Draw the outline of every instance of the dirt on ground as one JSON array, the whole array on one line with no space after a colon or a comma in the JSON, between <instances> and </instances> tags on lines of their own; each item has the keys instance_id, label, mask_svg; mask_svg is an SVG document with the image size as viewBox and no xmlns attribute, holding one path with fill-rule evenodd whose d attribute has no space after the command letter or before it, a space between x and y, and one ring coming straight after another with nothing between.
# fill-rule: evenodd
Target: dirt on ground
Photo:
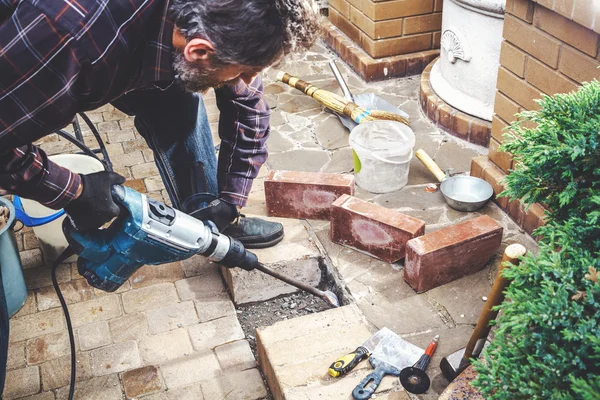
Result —
<instances>
[{"instance_id":1,"label":"dirt on ground","mask_svg":"<svg viewBox=\"0 0 600 400\"><path fill-rule=\"evenodd\" d=\"M257 346L256 343L256 328L270 326L279 321L280 321L327 310L332 307L320 299L307 293L301 292L295 294L274 299L260 303L236 307L239 320L246 337L248 340L255 358L258 362ZM264 400L272 400L273 398L261 369L261 372L269 395Z\"/></svg>"}]
</instances>

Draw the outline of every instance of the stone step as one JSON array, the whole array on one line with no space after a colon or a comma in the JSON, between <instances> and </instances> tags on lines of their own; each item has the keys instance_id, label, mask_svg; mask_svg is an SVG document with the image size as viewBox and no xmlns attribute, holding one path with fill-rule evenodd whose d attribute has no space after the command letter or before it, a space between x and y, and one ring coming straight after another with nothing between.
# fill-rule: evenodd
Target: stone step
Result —
<instances>
[{"instance_id":1,"label":"stone step","mask_svg":"<svg viewBox=\"0 0 600 400\"><path fill-rule=\"evenodd\" d=\"M339 357L352 351L370 337L374 331L356 305L349 305L343 307L280 322L269 327L257 329L257 345L260 365L273 395L276 400L350 399L352 390L372 369L368 361L363 361L348 374L340 378L333 378L327 374L329 365ZM404 399L400 394L392 396L389 394L403 390L397 378L386 376L376 392L377 398Z\"/></svg>"},{"instance_id":2,"label":"stone step","mask_svg":"<svg viewBox=\"0 0 600 400\"><path fill-rule=\"evenodd\" d=\"M305 226L301 221L293 219L269 218L270 221L280 222L284 225L285 237L277 246L265 249L252 250L258 257L259 261L276 271L294 278L313 286L317 286L321 278L321 272L319 266L320 251L311 238ZM221 271L232 299L238 305L264 301L286 294L294 293L299 290L259 271L246 271L238 268L230 269L222 267Z\"/></svg>"}]
</instances>

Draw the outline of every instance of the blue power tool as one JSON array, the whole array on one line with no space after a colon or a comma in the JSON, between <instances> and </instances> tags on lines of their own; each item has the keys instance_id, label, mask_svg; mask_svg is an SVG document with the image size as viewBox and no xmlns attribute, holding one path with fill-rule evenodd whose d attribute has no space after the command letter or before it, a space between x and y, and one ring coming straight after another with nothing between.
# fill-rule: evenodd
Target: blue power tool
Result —
<instances>
[{"instance_id":1,"label":"blue power tool","mask_svg":"<svg viewBox=\"0 0 600 400\"><path fill-rule=\"evenodd\" d=\"M112 192L113 200L122 207L120 215L107 229L85 232L77 231L67 218L62 228L70 246L78 255L78 272L93 286L107 292L114 292L136 271L143 265L155 265L184 260L198 254L202 255L228 268L238 267L247 270L262 269L255 254L246 250L242 243L225 235L220 234L212 222L199 220L127 187L114 186Z\"/></svg>"}]
</instances>

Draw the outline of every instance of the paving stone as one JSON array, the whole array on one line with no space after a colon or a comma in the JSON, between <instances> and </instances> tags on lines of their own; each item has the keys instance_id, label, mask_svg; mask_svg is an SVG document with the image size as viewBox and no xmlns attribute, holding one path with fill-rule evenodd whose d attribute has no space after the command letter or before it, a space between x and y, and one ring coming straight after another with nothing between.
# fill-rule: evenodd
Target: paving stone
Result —
<instances>
[{"instance_id":1,"label":"paving stone","mask_svg":"<svg viewBox=\"0 0 600 400\"><path fill-rule=\"evenodd\" d=\"M9 370L23 367L26 365L25 346L26 342L20 342L10 343L8 349L7 359L7 363L6 367L8 371Z\"/></svg>"},{"instance_id":2,"label":"paving stone","mask_svg":"<svg viewBox=\"0 0 600 400\"><path fill-rule=\"evenodd\" d=\"M28 290L33 290L53 285L52 284L51 275L51 270L49 266L45 265L39 267L24 269L23 272L26 286ZM56 277L59 284L71 280L71 268L69 264L62 264L57 268Z\"/></svg>"},{"instance_id":3,"label":"paving stone","mask_svg":"<svg viewBox=\"0 0 600 400\"><path fill-rule=\"evenodd\" d=\"M135 290L131 290L121 295L122 296L123 306L126 313L132 313L149 310L169 304L178 302L177 294L174 285L170 283L161 284L144 288Z\"/></svg>"},{"instance_id":4,"label":"paving stone","mask_svg":"<svg viewBox=\"0 0 600 400\"><path fill-rule=\"evenodd\" d=\"M446 212L446 208L440 208L436 209L427 209L426 211L418 210L403 210L402 213L410 216L416 218L423 220L426 224L426 226L429 224L436 224L441 222Z\"/></svg>"},{"instance_id":5,"label":"paving stone","mask_svg":"<svg viewBox=\"0 0 600 400\"><path fill-rule=\"evenodd\" d=\"M348 148L344 148L336 150L332 153L331 160L324 169L323 172L330 173L351 173L354 168L353 156L351 148L347 147Z\"/></svg>"},{"instance_id":6,"label":"paving stone","mask_svg":"<svg viewBox=\"0 0 600 400\"><path fill-rule=\"evenodd\" d=\"M272 127L277 127L286 123L287 121L285 118L284 113L278 110L272 110L271 116L270 119L270 123Z\"/></svg>"},{"instance_id":7,"label":"paving stone","mask_svg":"<svg viewBox=\"0 0 600 400\"><path fill-rule=\"evenodd\" d=\"M50 391L48 391L42 393L27 397L27 400L54 400L55 398L54 393Z\"/></svg>"},{"instance_id":8,"label":"paving stone","mask_svg":"<svg viewBox=\"0 0 600 400\"><path fill-rule=\"evenodd\" d=\"M43 265L42 253L39 248L34 248L36 249L26 250L22 251L19 253L23 269L26 269L40 267ZM26 249L28 244L29 243L24 242Z\"/></svg>"},{"instance_id":9,"label":"paving stone","mask_svg":"<svg viewBox=\"0 0 600 400\"><path fill-rule=\"evenodd\" d=\"M476 151L470 148L461 146L459 144L449 141L441 145L436 157L436 161L441 169L444 171L448 168L454 168L455 172L466 172L470 171L471 159L479 155Z\"/></svg>"},{"instance_id":10,"label":"paving stone","mask_svg":"<svg viewBox=\"0 0 600 400\"><path fill-rule=\"evenodd\" d=\"M398 192L380 195L374 198L375 203L385 207L402 211L409 209L426 211L432 208L437 208L445 206L446 202L440 191L432 193L424 192L425 186L422 186L406 186Z\"/></svg>"},{"instance_id":11,"label":"paving stone","mask_svg":"<svg viewBox=\"0 0 600 400\"><path fill-rule=\"evenodd\" d=\"M137 271L131 276L130 281L133 289L156 285L161 283L174 282L185 277L180 263L177 262L159 265L150 265L144 266Z\"/></svg>"},{"instance_id":12,"label":"paving stone","mask_svg":"<svg viewBox=\"0 0 600 400\"><path fill-rule=\"evenodd\" d=\"M408 240L423 235L425 228L425 222L423 221L381 206L367 202L351 196L343 195L332 204L331 211L331 235L332 241L361 251L388 262L394 262L404 257Z\"/></svg>"},{"instance_id":13,"label":"paving stone","mask_svg":"<svg viewBox=\"0 0 600 400\"><path fill-rule=\"evenodd\" d=\"M24 317L11 319L10 324L10 329L9 342L16 342L33 338L39 336L60 332L65 326L64 317L61 309L54 309L24 316Z\"/></svg>"},{"instance_id":14,"label":"paving stone","mask_svg":"<svg viewBox=\"0 0 600 400\"><path fill-rule=\"evenodd\" d=\"M267 144L269 152L269 154L274 154L288 151L294 148L294 144L288 137L277 130L273 129L270 134Z\"/></svg>"},{"instance_id":15,"label":"paving stone","mask_svg":"<svg viewBox=\"0 0 600 400\"><path fill-rule=\"evenodd\" d=\"M150 334L155 334L179 328L197 323L199 320L194 305L193 301L188 301L157 309L149 310L147 313Z\"/></svg>"},{"instance_id":16,"label":"paving stone","mask_svg":"<svg viewBox=\"0 0 600 400\"><path fill-rule=\"evenodd\" d=\"M99 322L83 326L77 330L77 337L78 337L81 350L92 350L112 343L112 339L110 334L109 325L106 321Z\"/></svg>"},{"instance_id":17,"label":"paving stone","mask_svg":"<svg viewBox=\"0 0 600 400\"><path fill-rule=\"evenodd\" d=\"M503 228L494 220L487 216L481 216L462 223L448 227L426 235L410 240L407 245L407 249L404 273L404 278L418 293L423 292L473 273L483 268L501 245Z\"/></svg>"},{"instance_id":18,"label":"paving stone","mask_svg":"<svg viewBox=\"0 0 600 400\"><path fill-rule=\"evenodd\" d=\"M143 180L148 191L156 191L165 189L165 187L161 177L150 177Z\"/></svg>"},{"instance_id":19,"label":"paving stone","mask_svg":"<svg viewBox=\"0 0 600 400\"><path fill-rule=\"evenodd\" d=\"M36 298L35 294L33 291L29 291L28 290L26 299L24 305L14 314L13 318L17 318L34 313L35 311L36 313L36 302L35 298Z\"/></svg>"},{"instance_id":20,"label":"paving stone","mask_svg":"<svg viewBox=\"0 0 600 400\"><path fill-rule=\"evenodd\" d=\"M66 302L69 305L90 300L94 297L92 288L85 279L79 279L59 284L61 291ZM42 311L61 306L54 287L49 287L42 288L36 291L38 310Z\"/></svg>"},{"instance_id":21,"label":"paving stone","mask_svg":"<svg viewBox=\"0 0 600 400\"><path fill-rule=\"evenodd\" d=\"M344 397L336 397L326 396L322 398L348 398L352 389L366 374L365 363L361 364L355 372L339 380L329 377L327 370L329 366L336 358L353 350L372 335L364 316L354 304L276 323L269 327L257 329L257 346L261 366L275 399L288 398L288 395L294 395L298 398L315 399L310 396L300 397L301 392L321 393L331 386L347 384L347 380L354 375L357 381L348 391L346 386ZM387 384L378 390L387 389Z\"/></svg>"},{"instance_id":22,"label":"paving stone","mask_svg":"<svg viewBox=\"0 0 600 400\"><path fill-rule=\"evenodd\" d=\"M279 104L278 108L283 111L290 113L296 113L317 108L321 108L320 103L314 99L308 96L302 95L296 95L290 100L282 104Z\"/></svg>"},{"instance_id":23,"label":"paving stone","mask_svg":"<svg viewBox=\"0 0 600 400\"><path fill-rule=\"evenodd\" d=\"M121 310L118 296L113 294L113 295L101 297L96 299L81 303L77 303L70 306L69 309L71 319L73 327L78 327L89 324L94 322L110 320L121 315Z\"/></svg>"},{"instance_id":24,"label":"paving stone","mask_svg":"<svg viewBox=\"0 0 600 400\"><path fill-rule=\"evenodd\" d=\"M353 195L354 191L354 175L348 175L286 171L271 171L264 183L267 211L269 216L292 218L322 219L329 220L330 205L343 194Z\"/></svg>"},{"instance_id":25,"label":"paving stone","mask_svg":"<svg viewBox=\"0 0 600 400\"><path fill-rule=\"evenodd\" d=\"M68 353L70 348L69 343L69 338L67 332L64 331L54 334L47 335L33 339L27 341L26 346L27 363L30 365L35 365L54 359L61 357Z\"/></svg>"},{"instance_id":26,"label":"paving stone","mask_svg":"<svg viewBox=\"0 0 600 400\"><path fill-rule=\"evenodd\" d=\"M218 275L219 266L211 261L207 258L201 255L197 255L185 260L180 262L186 278L188 278L209 273L214 273Z\"/></svg>"},{"instance_id":27,"label":"paving stone","mask_svg":"<svg viewBox=\"0 0 600 400\"><path fill-rule=\"evenodd\" d=\"M329 162L330 158L328 152L317 150L290 150L292 151L270 155L266 163L269 169L274 170L302 171L309 172L318 172Z\"/></svg>"},{"instance_id":28,"label":"paving stone","mask_svg":"<svg viewBox=\"0 0 600 400\"><path fill-rule=\"evenodd\" d=\"M109 325L112 338L115 343L124 342L126 341L137 340L144 337L148 330L148 324L146 315L142 313L135 313L133 314L126 314L118 318L109 321Z\"/></svg>"},{"instance_id":29,"label":"paving stone","mask_svg":"<svg viewBox=\"0 0 600 400\"><path fill-rule=\"evenodd\" d=\"M241 371L253 368L255 368L257 364L249 344L246 340L235 341L215 348L216 355L222 370L226 372L230 372Z\"/></svg>"},{"instance_id":30,"label":"paving stone","mask_svg":"<svg viewBox=\"0 0 600 400\"><path fill-rule=\"evenodd\" d=\"M142 179L153 176L159 175L159 171L154 162L150 162L146 163L132 166L131 169L133 176L137 179Z\"/></svg>"},{"instance_id":31,"label":"paving stone","mask_svg":"<svg viewBox=\"0 0 600 400\"><path fill-rule=\"evenodd\" d=\"M147 336L142 338L139 343L140 354L146 364L159 364L179 358L185 357L193 352L188 333L184 328L175 330L156 335Z\"/></svg>"},{"instance_id":32,"label":"paving stone","mask_svg":"<svg viewBox=\"0 0 600 400\"><path fill-rule=\"evenodd\" d=\"M161 378L157 366L147 366L137 369L128 371L123 374L122 379L124 389L127 398L132 399L142 395L154 393L163 389L162 379Z\"/></svg>"},{"instance_id":33,"label":"paving stone","mask_svg":"<svg viewBox=\"0 0 600 400\"><path fill-rule=\"evenodd\" d=\"M225 399L248 400L256 400L266 398L267 392L262 377L257 369L250 369L250 370L234 373L219 376L213 379L201 383L202 391L206 399Z\"/></svg>"},{"instance_id":34,"label":"paving stone","mask_svg":"<svg viewBox=\"0 0 600 400\"><path fill-rule=\"evenodd\" d=\"M40 390L40 386L39 367L34 366L24 368L6 372L6 380L2 398L9 400L20 398L38 393Z\"/></svg>"},{"instance_id":35,"label":"paving stone","mask_svg":"<svg viewBox=\"0 0 600 400\"><path fill-rule=\"evenodd\" d=\"M198 382L196 384L185 387L178 388L174 389L169 388L163 392L157 393L144 397L144 400L202 400L206 399L203 395L201 386Z\"/></svg>"},{"instance_id":36,"label":"paving stone","mask_svg":"<svg viewBox=\"0 0 600 400\"><path fill-rule=\"evenodd\" d=\"M462 278L445 285L440 286L429 291L428 295L444 307L456 323L463 324L476 324L485 302L481 298L488 295L491 285L489 278L491 266L489 263L490 268L486 268L471 275ZM501 256L497 255L491 264L499 265L501 260Z\"/></svg>"},{"instance_id":37,"label":"paving stone","mask_svg":"<svg viewBox=\"0 0 600 400\"><path fill-rule=\"evenodd\" d=\"M114 168L130 167L136 165L143 164L145 161L143 155L141 151L135 151L119 155L112 160Z\"/></svg>"},{"instance_id":38,"label":"paving stone","mask_svg":"<svg viewBox=\"0 0 600 400\"><path fill-rule=\"evenodd\" d=\"M207 322L216 319L229 316L236 316L236 311L234 305L227 295L226 295L221 298L211 299L194 300L194 302L200 322Z\"/></svg>"},{"instance_id":39,"label":"paving stone","mask_svg":"<svg viewBox=\"0 0 600 400\"><path fill-rule=\"evenodd\" d=\"M141 365L140 354L136 341L131 341L115 344L91 351L91 368L94 376L100 376L112 374L139 367Z\"/></svg>"},{"instance_id":40,"label":"paving stone","mask_svg":"<svg viewBox=\"0 0 600 400\"><path fill-rule=\"evenodd\" d=\"M212 351L205 350L200 352L194 353L187 357L183 357L167 363L161 366L161 371L167 388L175 388L190 385L194 383L209 380L213 380L222 373L215 355Z\"/></svg>"},{"instance_id":41,"label":"paving stone","mask_svg":"<svg viewBox=\"0 0 600 400\"><path fill-rule=\"evenodd\" d=\"M239 340L244 339L245 336L236 317L226 317L192 326L188 328L189 336L193 346L198 352L206 349L212 349L220 345Z\"/></svg>"},{"instance_id":42,"label":"paving stone","mask_svg":"<svg viewBox=\"0 0 600 400\"><path fill-rule=\"evenodd\" d=\"M175 284L179 297L181 301L211 299L227 293L221 277L219 270L215 268L212 268L202 275L177 281Z\"/></svg>"},{"instance_id":43,"label":"paving stone","mask_svg":"<svg viewBox=\"0 0 600 400\"><path fill-rule=\"evenodd\" d=\"M122 389L117 375L115 374L95 378L81 382L76 385L75 394L75 399L96 400L111 400L122 399ZM65 387L58 390L57 393L56 400L68 400L69 387Z\"/></svg>"},{"instance_id":44,"label":"paving stone","mask_svg":"<svg viewBox=\"0 0 600 400\"><path fill-rule=\"evenodd\" d=\"M321 276L318 259L320 252L309 236L304 225L299 220L270 218L269 220L280 222L284 225L285 237L277 246L270 248L253 250L259 260L273 270L290 276L315 287L320 282ZM296 293L298 289L280 281L257 270L251 271L221 268L224 277L235 304L244 304L271 299L283 294Z\"/></svg>"},{"instance_id":45,"label":"paving stone","mask_svg":"<svg viewBox=\"0 0 600 400\"><path fill-rule=\"evenodd\" d=\"M47 391L65 386L70 383L71 367L71 358L69 354L60 358L52 360L40 365L43 389ZM76 353L77 362L76 367L76 382L92 378L89 353L83 353Z\"/></svg>"},{"instance_id":46,"label":"paving stone","mask_svg":"<svg viewBox=\"0 0 600 400\"><path fill-rule=\"evenodd\" d=\"M115 130L107 130L106 134L108 138L107 143L112 144L117 143L121 143L130 141L135 140L135 135L132 129L120 129L117 121L112 121L108 122L101 123L103 124L113 124L113 126L108 127Z\"/></svg>"},{"instance_id":47,"label":"paving stone","mask_svg":"<svg viewBox=\"0 0 600 400\"><path fill-rule=\"evenodd\" d=\"M348 141L349 133L336 115L330 115L316 126L316 133L319 143L323 148L331 150L338 149L349 145Z\"/></svg>"}]
</instances>

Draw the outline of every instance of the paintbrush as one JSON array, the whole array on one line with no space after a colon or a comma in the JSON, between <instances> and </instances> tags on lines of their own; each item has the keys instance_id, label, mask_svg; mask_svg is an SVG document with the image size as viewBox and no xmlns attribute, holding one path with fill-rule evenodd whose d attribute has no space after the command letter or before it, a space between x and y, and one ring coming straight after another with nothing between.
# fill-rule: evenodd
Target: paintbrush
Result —
<instances>
[{"instance_id":1,"label":"paintbrush","mask_svg":"<svg viewBox=\"0 0 600 400\"><path fill-rule=\"evenodd\" d=\"M408 125L408 120L400 115L390 112L372 109L366 109L347 99L334 93L318 88L307 82L303 81L280 70L276 76L276 80L287 84L314 98L326 107L338 113L349 117L358 124L368 121L379 120L390 120L400 122Z\"/></svg>"}]
</instances>

